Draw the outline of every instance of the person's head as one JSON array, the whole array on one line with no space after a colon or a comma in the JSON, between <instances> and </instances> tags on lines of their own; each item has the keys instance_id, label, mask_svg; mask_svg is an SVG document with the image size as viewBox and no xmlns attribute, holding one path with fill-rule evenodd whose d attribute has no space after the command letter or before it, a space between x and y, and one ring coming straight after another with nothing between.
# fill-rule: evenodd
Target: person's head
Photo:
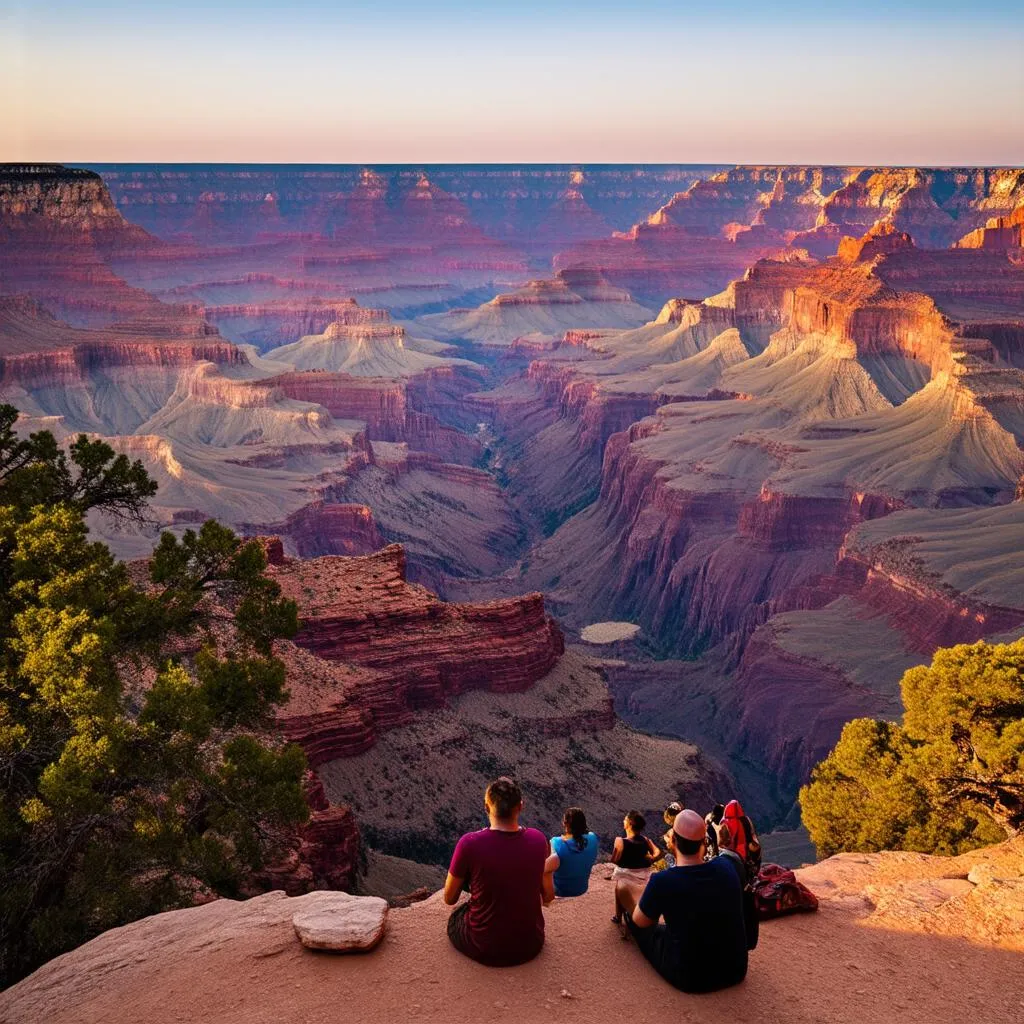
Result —
<instances>
[{"instance_id":1,"label":"person's head","mask_svg":"<svg viewBox=\"0 0 1024 1024\"><path fill-rule=\"evenodd\" d=\"M485 807L489 816L496 821L505 822L515 821L518 817L522 807L523 799L521 789L513 779L503 776L490 783L485 791Z\"/></svg>"},{"instance_id":2,"label":"person's head","mask_svg":"<svg viewBox=\"0 0 1024 1024\"><path fill-rule=\"evenodd\" d=\"M574 838L581 849L585 844L585 837L588 831L587 823L584 811L578 807L569 807L563 815L563 834Z\"/></svg>"},{"instance_id":3,"label":"person's head","mask_svg":"<svg viewBox=\"0 0 1024 1024\"><path fill-rule=\"evenodd\" d=\"M739 800L732 799L726 804L723 810L723 818L726 820L738 820L744 817L744 812Z\"/></svg>"},{"instance_id":4,"label":"person's head","mask_svg":"<svg viewBox=\"0 0 1024 1024\"><path fill-rule=\"evenodd\" d=\"M718 827L719 845L723 848L742 853L745 836L744 821L745 816L741 804L736 800L731 800L725 806L722 819Z\"/></svg>"},{"instance_id":5,"label":"person's head","mask_svg":"<svg viewBox=\"0 0 1024 1024\"><path fill-rule=\"evenodd\" d=\"M682 805L678 802L672 802L667 807L663 815L665 823L670 826L674 823L676 816L683 810Z\"/></svg>"},{"instance_id":6,"label":"person's head","mask_svg":"<svg viewBox=\"0 0 1024 1024\"><path fill-rule=\"evenodd\" d=\"M671 832L671 840L677 862L698 863L703 860L704 850L707 841L706 824L704 820L695 810L683 809L674 819Z\"/></svg>"},{"instance_id":7,"label":"person's head","mask_svg":"<svg viewBox=\"0 0 1024 1024\"><path fill-rule=\"evenodd\" d=\"M626 813L623 822L624 830L630 835L640 835L646 826L646 820L644 816L641 812L635 810L631 810Z\"/></svg>"},{"instance_id":8,"label":"person's head","mask_svg":"<svg viewBox=\"0 0 1024 1024\"><path fill-rule=\"evenodd\" d=\"M710 819L713 824L717 826L722 821L724 814L725 806L720 803L716 803L709 814Z\"/></svg>"}]
</instances>

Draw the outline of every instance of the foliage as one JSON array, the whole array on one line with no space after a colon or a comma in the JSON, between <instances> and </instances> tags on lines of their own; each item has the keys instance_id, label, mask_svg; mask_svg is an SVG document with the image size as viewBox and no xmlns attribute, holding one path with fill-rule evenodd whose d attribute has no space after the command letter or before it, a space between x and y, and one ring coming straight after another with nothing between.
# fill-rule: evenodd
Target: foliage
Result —
<instances>
[{"instance_id":1,"label":"foliage","mask_svg":"<svg viewBox=\"0 0 1024 1024\"><path fill-rule=\"evenodd\" d=\"M902 724L861 719L848 722L835 749L814 770L811 781L800 793L803 819L821 857L848 850L865 851L897 849L954 854L1024 832L1024 639L999 646L983 642L937 650L931 665L909 669L900 681L905 712Z\"/></svg>"},{"instance_id":2,"label":"foliage","mask_svg":"<svg viewBox=\"0 0 1024 1024\"><path fill-rule=\"evenodd\" d=\"M201 892L238 896L268 859L278 855L307 813L301 782L305 764L301 750L268 739L274 708L286 699L284 666L272 655L272 642L297 630L296 608L264 574L264 551L212 521L180 538L164 533L143 578L89 538L84 516L92 508L140 520L155 488L140 462L131 463L102 442L79 437L65 453L45 431L23 441L13 432L14 410L0 405L0 877L0 986L100 931L143 915L192 902Z\"/></svg>"}]
</instances>

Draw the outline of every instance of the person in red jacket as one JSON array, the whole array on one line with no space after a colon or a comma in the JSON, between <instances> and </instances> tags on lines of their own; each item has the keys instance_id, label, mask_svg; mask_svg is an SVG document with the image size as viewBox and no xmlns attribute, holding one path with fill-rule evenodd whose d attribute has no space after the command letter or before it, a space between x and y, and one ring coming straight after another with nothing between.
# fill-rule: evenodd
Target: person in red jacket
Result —
<instances>
[{"instance_id":1,"label":"person in red jacket","mask_svg":"<svg viewBox=\"0 0 1024 1024\"><path fill-rule=\"evenodd\" d=\"M718 827L719 844L722 849L731 850L741 858L751 878L755 878L761 866L761 846L752 822L745 812L737 799L726 804L721 822Z\"/></svg>"}]
</instances>

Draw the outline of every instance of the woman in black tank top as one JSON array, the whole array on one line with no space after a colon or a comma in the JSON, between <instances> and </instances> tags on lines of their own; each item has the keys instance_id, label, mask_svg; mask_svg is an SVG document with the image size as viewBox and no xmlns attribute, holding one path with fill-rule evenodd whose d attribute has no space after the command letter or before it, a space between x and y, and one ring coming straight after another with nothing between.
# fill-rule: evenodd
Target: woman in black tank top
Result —
<instances>
[{"instance_id":1,"label":"woman in black tank top","mask_svg":"<svg viewBox=\"0 0 1024 1024\"><path fill-rule=\"evenodd\" d=\"M625 817L623 824L626 836L616 838L611 858L615 866L613 877L628 876L639 883L645 883L651 872L651 864L658 859L660 852L655 844L642 833L646 823L644 816L639 811L629 811ZM623 911L616 900L614 923L621 924Z\"/></svg>"},{"instance_id":2,"label":"woman in black tank top","mask_svg":"<svg viewBox=\"0 0 1024 1024\"><path fill-rule=\"evenodd\" d=\"M623 869L641 869L648 868L651 863L651 844L645 835L626 836L622 841L622 850L616 864Z\"/></svg>"}]
</instances>

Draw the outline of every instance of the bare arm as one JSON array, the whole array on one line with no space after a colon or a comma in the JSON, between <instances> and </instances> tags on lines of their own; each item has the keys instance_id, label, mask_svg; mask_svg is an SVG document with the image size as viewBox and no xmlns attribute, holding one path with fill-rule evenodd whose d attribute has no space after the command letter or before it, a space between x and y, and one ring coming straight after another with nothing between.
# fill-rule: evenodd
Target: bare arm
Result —
<instances>
[{"instance_id":1,"label":"bare arm","mask_svg":"<svg viewBox=\"0 0 1024 1024\"><path fill-rule=\"evenodd\" d=\"M647 836L648 851L647 858L649 864L651 864L658 860L662 855L661 851L653 841Z\"/></svg>"},{"instance_id":2,"label":"bare arm","mask_svg":"<svg viewBox=\"0 0 1024 1024\"><path fill-rule=\"evenodd\" d=\"M624 847L622 837L615 837L611 859L612 863L618 864L621 858Z\"/></svg>"},{"instance_id":3,"label":"bare arm","mask_svg":"<svg viewBox=\"0 0 1024 1024\"><path fill-rule=\"evenodd\" d=\"M545 869L542 876L541 893L542 901L545 906L550 904L555 898L555 894L553 880L553 873L560 863L558 855L551 852L550 840L548 843L548 855L545 862ZM549 868L553 861L553 866Z\"/></svg>"},{"instance_id":4,"label":"bare arm","mask_svg":"<svg viewBox=\"0 0 1024 1024\"><path fill-rule=\"evenodd\" d=\"M555 894L553 882L553 873L545 872L542 878L542 885L541 892L543 905L548 906L555 898Z\"/></svg>"},{"instance_id":5,"label":"bare arm","mask_svg":"<svg viewBox=\"0 0 1024 1024\"><path fill-rule=\"evenodd\" d=\"M453 906L458 902L465 880L449 872L447 876L443 891L443 899L446 905Z\"/></svg>"},{"instance_id":6,"label":"bare arm","mask_svg":"<svg viewBox=\"0 0 1024 1024\"><path fill-rule=\"evenodd\" d=\"M632 920L634 924L641 928L646 928L651 927L657 922L647 916L640 908L638 902L632 913Z\"/></svg>"}]
</instances>

